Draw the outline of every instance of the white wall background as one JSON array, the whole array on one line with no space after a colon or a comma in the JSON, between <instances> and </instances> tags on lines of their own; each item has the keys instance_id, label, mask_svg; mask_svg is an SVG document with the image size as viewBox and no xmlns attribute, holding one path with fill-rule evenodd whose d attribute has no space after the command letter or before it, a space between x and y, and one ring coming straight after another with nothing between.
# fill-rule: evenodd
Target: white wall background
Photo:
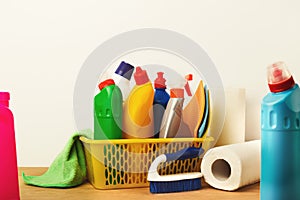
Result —
<instances>
[{"instance_id":1,"label":"white wall background","mask_svg":"<svg viewBox=\"0 0 300 200\"><path fill-rule=\"evenodd\" d=\"M75 130L75 126L72 109L74 84L81 65L90 53L103 42L113 36L126 31L145 27L169 29L183 34L195 41L204 48L215 63L223 81L224 87L233 87L246 88L247 97L246 138L248 140L260 137L259 119L260 113L260 101L267 91L265 72L267 65L279 60L286 61L296 80L300 77L300 61L299 57L300 49L300 2L295 0L254 0L250 1L228 0L221 1L217 0L204 1L194 0L185 1L167 0L145 0L109 1L87 0L82 1L60 0L45 1L35 0L12 0L8 1L0 1L0 90L6 90L11 92L11 107L15 116L15 124L17 139L18 160L20 166L48 166L62 149L70 136Z\"/></svg>"}]
</instances>

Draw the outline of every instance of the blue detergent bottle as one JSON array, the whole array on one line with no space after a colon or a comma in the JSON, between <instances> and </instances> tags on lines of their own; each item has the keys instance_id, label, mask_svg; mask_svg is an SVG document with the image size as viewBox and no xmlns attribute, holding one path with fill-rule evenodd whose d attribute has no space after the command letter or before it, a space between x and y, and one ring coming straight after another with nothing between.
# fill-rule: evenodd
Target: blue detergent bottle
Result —
<instances>
[{"instance_id":1,"label":"blue detergent bottle","mask_svg":"<svg viewBox=\"0 0 300 200\"><path fill-rule=\"evenodd\" d=\"M291 75L283 62L277 62L268 67L268 83L271 93L268 93L263 99L261 106L261 174L260 197L261 200L300 200L300 90L298 84L295 83Z\"/></svg>"},{"instance_id":2,"label":"blue detergent bottle","mask_svg":"<svg viewBox=\"0 0 300 200\"><path fill-rule=\"evenodd\" d=\"M170 98L169 94L166 91L166 83L165 85L166 80L163 76L164 73L162 72L158 72L157 75L157 77L154 82L155 91L153 104L154 124L154 138L158 138L159 136L162 119L169 100Z\"/></svg>"}]
</instances>

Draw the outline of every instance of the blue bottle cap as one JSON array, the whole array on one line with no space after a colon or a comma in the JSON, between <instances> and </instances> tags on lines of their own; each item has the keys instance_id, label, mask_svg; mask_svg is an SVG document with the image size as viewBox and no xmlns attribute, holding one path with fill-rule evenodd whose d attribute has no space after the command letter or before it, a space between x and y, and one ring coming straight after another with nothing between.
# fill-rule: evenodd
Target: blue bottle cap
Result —
<instances>
[{"instance_id":1,"label":"blue bottle cap","mask_svg":"<svg viewBox=\"0 0 300 200\"><path fill-rule=\"evenodd\" d=\"M121 76L122 76L127 79L130 80L134 70L134 66L130 65L130 64L123 61L122 61L119 66L116 70L115 73L120 75Z\"/></svg>"}]
</instances>

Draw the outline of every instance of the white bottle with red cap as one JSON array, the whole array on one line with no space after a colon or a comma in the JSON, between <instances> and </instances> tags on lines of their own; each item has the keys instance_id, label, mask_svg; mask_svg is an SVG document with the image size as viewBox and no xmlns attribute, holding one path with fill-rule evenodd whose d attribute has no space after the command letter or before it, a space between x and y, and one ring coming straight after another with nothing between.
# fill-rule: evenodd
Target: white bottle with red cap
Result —
<instances>
[{"instance_id":1,"label":"white bottle with red cap","mask_svg":"<svg viewBox=\"0 0 300 200\"><path fill-rule=\"evenodd\" d=\"M161 129L159 135L160 138L171 138L176 137L178 131L182 120L182 111L184 100L184 89L180 88L174 88L170 89L170 98L168 102L167 107L165 111L161 125Z\"/></svg>"}]
</instances>

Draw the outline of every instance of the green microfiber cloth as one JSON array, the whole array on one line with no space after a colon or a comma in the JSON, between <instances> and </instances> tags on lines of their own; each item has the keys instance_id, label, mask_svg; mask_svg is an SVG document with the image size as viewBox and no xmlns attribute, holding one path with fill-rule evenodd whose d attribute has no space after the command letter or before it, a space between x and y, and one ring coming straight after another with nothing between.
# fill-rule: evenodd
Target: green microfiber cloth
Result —
<instances>
[{"instance_id":1,"label":"green microfiber cloth","mask_svg":"<svg viewBox=\"0 0 300 200\"><path fill-rule=\"evenodd\" d=\"M66 145L62 152L58 155L48 169L43 175L39 176L26 176L23 171L22 175L23 179L26 184L42 187L50 187L67 188L77 186L83 183L86 179L86 173L87 173L85 160L85 156L83 146L78 137L83 136L90 138L91 134L92 134L91 130L86 130L74 134L69 140Z\"/></svg>"}]
</instances>

